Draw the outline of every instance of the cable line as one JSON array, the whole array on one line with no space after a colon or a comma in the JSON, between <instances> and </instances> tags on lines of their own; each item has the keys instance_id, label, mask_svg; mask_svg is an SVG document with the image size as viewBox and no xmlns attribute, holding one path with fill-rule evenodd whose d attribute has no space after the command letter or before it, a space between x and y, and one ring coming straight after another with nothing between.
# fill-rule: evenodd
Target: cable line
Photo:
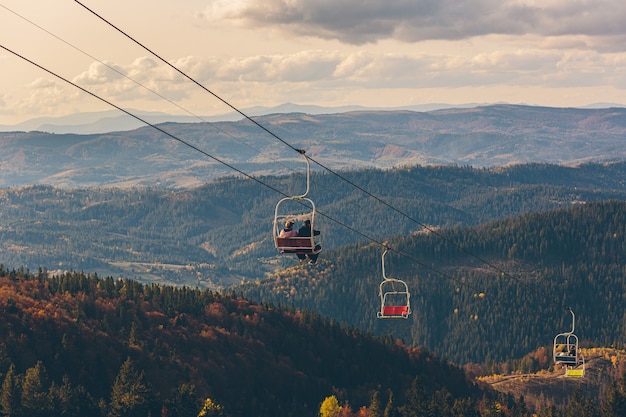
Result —
<instances>
[{"instance_id":1,"label":"cable line","mask_svg":"<svg viewBox=\"0 0 626 417\"><path fill-rule=\"evenodd\" d=\"M265 127L250 117L208 88L188 75L177 67L169 62L134 38L130 35L99 14L82 3L78 0L73 0L78 4L113 28L126 37L147 51L168 66L187 79L207 92L237 113L247 119L270 135L295 151L298 152L299 150L285 141Z\"/></svg>"},{"instance_id":2,"label":"cable line","mask_svg":"<svg viewBox=\"0 0 626 417\"><path fill-rule=\"evenodd\" d=\"M102 97L67 79L62 76L1 44L0 48L33 65L51 75L77 88L87 94L109 105L151 127L186 146L222 164L244 176L288 198L289 196L276 188L212 155L207 152L153 124L125 109ZM374 243L387 247L400 255L409 259L425 268L451 280L470 289L484 294L484 292L445 273L429 266L410 255L389 247L388 245L363 233L332 217L321 212L317 212L322 216L335 223L361 236Z\"/></svg>"},{"instance_id":3,"label":"cable line","mask_svg":"<svg viewBox=\"0 0 626 417\"><path fill-rule=\"evenodd\" d=\"M63 43L106 67L112 71L134 83L136 85L141 87L173 105L190 115L209 125L218 131L227 136L250 148L262 156L267 154L247 143L221 128L215 124L199 115L192 112L186 108L138 81L111 65L110 65L48 30L40 25L4 5L0 4L1 7ZM290 171L294 172L293 168L288 166L282 162L269 155L267 155L272 161L281 165ZM336 190L323 187L328 191L334 194L337 194Z\"/></svg>"},{"instance_id":4,"label":"cable line","mask_svg":"<svg viewBox=\"0 0 626 417\"><path fill-rule=\"evenodd\" d=\"M141 47L165 64L190 81L251 122L274 138L293 150L299 153L299 149L289 143L252 118L220 96L199 82L146 46L104 17L85 5L80 0L73 0L77 3L98 18ZM539 291L532 288L506 271L483 258L467 250L455 242L452 241L445 236L401 210L388 203L381 198L371 193L360 186L334 170L318 161L309 157L309 159L324 169L390 209L403 216L467 254L503 275L508 277L519 284L528 289L539 293Z\"/></svg>"},{"instance_id":5,"label":"cable line","mask_svg":"<svg viewBox=\"0 0 626 417\"><path fill-rule=\"evenodd\" d=\"M156 58L191 82L210 94L231 109L264 131L271 136L296 152L300 154L300 150L286 141L254 119L210 89L202 84L146 46L142 43L104 17L78 0L73 0L78 4L98 18L107 24L139 46L151 54ZM323 164L309 157L310 160L314 162L322 168L335 175L349 184L357 188L363 192L408 218L423 227L427 227L412 218L407 214L397 209L363 189Z\"/></svg>"},{"instance_id":6,"label":"cable line","mask_svg":"<svg viewBox=\"0 0 626 417\"><path fill-rule=\"evenodd\" d=\"M281 191L246 173L226 162L214 156L192 144L176 136L136 115L131 112L92 92L54 72L44 67L1 44L0 47L1 48L12 54L37 67L51 75L79 89L85 93L111 106L124 113L153 128L173 139L210 158L217 162L222 164L244 176L255 181L280 194L286 195Z\"/></svg>"},{"instance_id":7,"label":"cable line","mask_svg":"<svg viewBox=\"0 0 626 417\"><path fill-rule=\"evenodd\" d=\"M209 125L223 134L233 139L250 148L263 156L264 153L258 149L229 133L210 121L180 105L156 91L138 81L111 65L110 65L60 37L29 19L0 3L0 7L1 7L34 26L63 43L106 67L110 70L127 79L137 85L152 93L190 115ZM293 170L286 165L270 156L271 160L282 165L289 170Z\"/></svg>"}]
</instances>

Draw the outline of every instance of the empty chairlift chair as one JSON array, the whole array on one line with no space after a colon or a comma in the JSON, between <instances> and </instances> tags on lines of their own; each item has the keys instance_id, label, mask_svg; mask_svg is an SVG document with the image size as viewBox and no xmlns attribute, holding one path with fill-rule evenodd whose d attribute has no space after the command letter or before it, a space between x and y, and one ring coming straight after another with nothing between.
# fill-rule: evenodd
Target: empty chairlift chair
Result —
<instances>
[{"instance_id":1,"label":"empty chairlift chair","mask_svg":"<svg viewBox=\"0 0 626 417\"><path fill-rule=\"evenodd\" d=\"M385 247L382 257L382 270L383 280L379 286L379 294L381 306L377 314L378 319L407 319L411 313L410 300L410 294L406 282L396 279L386 277L385 270L385 255L389 249Z\"/></svg>"}]
</instances>

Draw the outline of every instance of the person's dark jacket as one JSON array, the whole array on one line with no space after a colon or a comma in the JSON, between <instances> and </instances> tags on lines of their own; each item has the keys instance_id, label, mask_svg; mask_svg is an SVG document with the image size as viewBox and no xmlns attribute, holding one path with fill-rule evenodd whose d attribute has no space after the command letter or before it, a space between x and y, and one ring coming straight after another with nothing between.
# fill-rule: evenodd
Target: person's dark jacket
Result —
<instances>
[{"instance_id":1,"label":"person's dark jacket","mask_svg":"<svg viewBox=\"0 0 626 417\"><path fill-rule=\"evenodd\" d=\"M311 228L310 224L308 225L307 226L306 224L299 228L298 232L298 236L301 237L311 237ZM314 230L314 236L320 235L320 231L316 230Z\"/></svg>"}]
</instances>

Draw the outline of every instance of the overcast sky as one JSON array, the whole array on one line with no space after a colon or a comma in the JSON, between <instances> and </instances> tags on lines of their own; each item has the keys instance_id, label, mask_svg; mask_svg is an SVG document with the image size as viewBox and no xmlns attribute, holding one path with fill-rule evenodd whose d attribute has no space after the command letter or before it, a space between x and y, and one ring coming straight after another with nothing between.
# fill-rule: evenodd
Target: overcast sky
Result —
<instances>
[{"instance_id":1,"label":"overcast sky","mask_svg":"<svg viewBox=\"0 0 626 417\"><path fill-rule=\"evenodd\" d=\"M432 103L464 104L502 102L560 107L577 107L597 103L626 104L626 2L620 0L156 0L80 0L84 4L239 109L288 103L340 106L349 105L396 107ZM209 115L227 113L230 109L213 96L180 75L72 0L0 0L0 44L123 108L181 114ZM39 116L60 116L77 112L109 110L113 108L0 48L0 124L13 124Z\"/></svg>"}]
</instances>

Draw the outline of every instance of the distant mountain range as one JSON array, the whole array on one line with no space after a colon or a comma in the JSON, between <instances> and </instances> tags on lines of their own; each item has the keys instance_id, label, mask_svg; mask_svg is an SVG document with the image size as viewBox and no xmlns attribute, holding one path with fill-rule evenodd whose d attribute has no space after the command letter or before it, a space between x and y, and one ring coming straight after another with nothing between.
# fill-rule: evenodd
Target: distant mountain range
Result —
<instances>
[{"instance_id":1,"label":"distant mountain range","mask_svg":"<svg viewBox=\"0 0 626 417\"><path fill-rule=\"evenodd\" d=\"M188 114L184 115L175 115L159 112L148 112L129 108L129 113L138 117L133 117L118 110L79 113L56 117L46 117L34 118L18 124L10 125L0 125L0 132L29 131L38 131L61 134L69 133L82 134L107 133L107 132L132 130L147 126L141 120L153 124L168 123L190 123L228 121L236 121L245 117L236 111L218 115L208 116ZM326 107L311 105L301 105L290 103L285 103L279 106L271 107L257 106L240 111L247 116L256 116L285 113L328 114L340 113L352 111L378 110L395 111L401 110L420 111L429 111L447 108L465 108L478 106L478 104L449 105L437 103L391 108L356 106Z\"/></svg>"},{"instance_id":2,"label":"distant mountain range","mask_svg":"<svg viewBox=\"0 0 626 417\"><path fill-rule=\"evenodd\" d=\"M243 115L235 111L218 115L208 116L188 114L184 115L175 115L159 112L148 112L129 108L128 112L138 117L133 117L118 110L79 113L56 117L45 117L35 118L16 124L0 124L0 132L31 131L38 131L61 134L69 133L82 134L88 134L124 131L138 129L146 125L143 121L153 124L168 123L187 123L229 121L234 121L242 119ZM240 112L247 116L254 117L271 114L302 113L313 115L342 113L356 111L407 111L426 112L443 109L464 108L471 108L490 104L469 103L457 105L438 103L396 107L368 107L355 105L351 106L329 107L310 105L302 105L291 103L285 103L274 107L266 107L260 106L244 109ZM582 107L588 109L613 108L626 107L622 104L608 103L596 103Z\"/></svg>"},{"instance_id":3,"label":"distant mountain range","mask_svg":"<svg viewBox=\"0 0 626 417\"><path fill-rule=\"evenodd\" d=\"M139 186L194 187L224 176L237 175L237 171L251 175L280 174L303 170L300 157L291 147L305 149L310 157L331 169L384 168L417 165L453 165L489 167L538 162L573 166L585 162L612 162L626 160L626 108L579 109L538 107L503 104L464 108L451 108L421 112L404 110L388 111L361 110L330 114L297 113L278 113L255 117L255 121L268 130L263 130L246 119L233 121L159 124L157 129L149 126L126 131L121 121L116 132L86 134L49 133L38 131L0 133L0 187L45 184L62 187Z\"/></svg>"}]
</instances>

